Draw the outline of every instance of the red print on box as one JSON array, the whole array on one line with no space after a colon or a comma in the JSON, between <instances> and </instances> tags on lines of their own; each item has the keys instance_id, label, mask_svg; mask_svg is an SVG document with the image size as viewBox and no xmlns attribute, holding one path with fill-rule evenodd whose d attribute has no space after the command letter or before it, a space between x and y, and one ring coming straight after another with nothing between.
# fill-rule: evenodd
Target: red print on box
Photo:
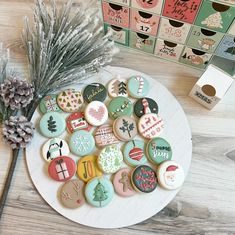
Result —
<instances>
[{"instance_id":1,"label":"red print on box","mask_svg":"<svg viewBox=\"0 0 235 235\"><path fill-rule=\"evenodd\" d=\"M165 0L165 4L163 12L163 15L169 17L182 21L190 23L193 23L194 20L200 5L201 0Z\"/></svg>"}]
</instances>

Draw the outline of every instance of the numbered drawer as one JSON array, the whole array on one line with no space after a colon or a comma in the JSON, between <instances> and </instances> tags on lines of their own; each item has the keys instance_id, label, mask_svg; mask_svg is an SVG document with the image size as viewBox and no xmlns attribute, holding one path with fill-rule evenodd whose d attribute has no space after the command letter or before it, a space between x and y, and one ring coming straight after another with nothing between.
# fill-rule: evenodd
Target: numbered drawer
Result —
<instances>
[{"instance_id":1,"label":"numbered drawer","mask_svg":"<svg viewBox=\"0 0 235 235\"><path fill-rule=\"evenodd\" d=\"M208 0L205 0L202 5L196 20L196 25L207 28L211 30L213 30L221 32L226 32L228 29L234 18L235 14L235 7L233 7L226 5L221 4L216 2L212 2Z\"/></svg>"},{"instance_id":2,"label":"numbered drawer","mask_svg":"<svg viewBox=\"0 0 235 235\"><path fill-rule=\"evenodd\" d=\"M191 27L189 24L176 21L170 19L162 18L161 17L161 21L159 29L158 37L172 41L183 43L185 42Z\"/></svg>"},{"instance_id":3,"label":"numbered drawer","mask_svg":"<svg viewBox=\"0 0 235 235\"><path fill-rule=\"evenodd\" d=\"M187 47L186 46L179 60L182 63L190 65L195 67L202 68L202 69L206 67L208 65L209 61L210 60L212 55L203 51L198 50Z\"/></svg>"},{"instance_id":4,"label":"numbered drawer","mask_svg":"<svg viewBox=\"0 0 235 235\"><path fill-rule=\"evenodd\" d=\"M214 52L217 47L221 41L223 37L223 34L219 32L216 32L201 28L197 26L194 26L192 30L189 38L187 44L189 46L194 47L207 52Z\"/></svg>"},{"instance_id":5,"label":"numbered drawer","mask_svg":"<svg viewBox=\"0 0 235 235\"><path fill-rule=\"evenodd\" d=\"M235 61L235 37L230 35L225 36L224 38L218 47L216 51L216 55L220 56L221 57L227 58L227 59Z\"/></svg>"},{"instance_id":6,"label":"numbered drawer","mask_svg":"<svg viewBox=\"0 0 235 235\"><path fill-rule=\"evenodd\" d=\"M146 11L149 12L157 14L160 14L161 12L163 1L164 0L131 0L131 6L138 9L139 10L146 12Z\"/></svg>"},{"instance_id":7,"label":"numbered drawer","mask_svg":"<svg viewBox=\"0 0 235 235\"><path fill-rule=\"evenodd\" d=\"M163 16L166 16L171 18L189 23L193 23L194 20L198 11L201 1L202 0L165 0L165 3L163 11Z\"/></svg>"},{"instance_id":8,"label":"numbered drawer","mask_svg":"<svg viewBox=\"0 0 235 235\"><path fill-rule=\"evenodd\" d=\"M103 10L103 17L104 21L112 25L116 25L122 27L128 28L129 26L129 9L130 8L119 5L111 3L103 2L102 6Z\"/></svg>"},{"instance_id":9,"label":"numbered drawer","mask_svg":"<svg viewBox=\"0 0 235 235\"><path fill-rule=\"evenodd\" d=\"M132 30L142 32L140 33L148 34L154 36L156 36L159 23L160 19L160 17L152 14L132 9L131 12L130 26Z\"/></svg>"},{"instance_id":10,"label":"numbered drawer","mask_svg":"<svg viewBox=\"0 0 235 235\"><path fill-rule=\"evenodd\" d=\"M114 25L104 24L104 30L106 34L109 31L111 31L113 36L112 37L115 42L123 45L128 46L129 38L129 30L119 27Z\"/></svg>"},{"instance_id":11,"label":"numbered drawer","mask_svg":"<svg viewBox=\"0 0 235 235\"><path fill-rule=\"evenodd\" d=\"M164 40L160 39L157 39L154 54L155 54L160 57L176 61L178 61L179 58L181 54L184 47L183 45L179 44L178 44Z\"/></svg>"},{"instance_id":12,"label":"numbered drawer","mask_svg":"<svg viewBox=\"0 0 235 235\"><path fill-rule=\"evenodd\" d=\"M229 31L227 32L231 35L235 36L235 21L233 21L232 26L231 24Z\"/></svg>"},{"instance_id":13,"label":"numbered drawer","mask_svg":"<svg viewBox=\"0 0 235 235\"><path fill-rule=\"evenodd\" d=\"M139 33L131 31L130 30L130 35L129 46L132 48L140 50L148 53L152 53L153 55L153 52L155 44L155 38L151 36L144 34Z\"/></svg>"},{"instance_id":14,"label":"numbered drawer","mask_svg":"<svg viewBox=\"0 0 235 235\"><path fill-rule=\"evenodd\" d=\"M116 4L116 3L121 5L130 6L130 0L108 0L108 2L112 2Z\"/></svg>"}]
</instances>

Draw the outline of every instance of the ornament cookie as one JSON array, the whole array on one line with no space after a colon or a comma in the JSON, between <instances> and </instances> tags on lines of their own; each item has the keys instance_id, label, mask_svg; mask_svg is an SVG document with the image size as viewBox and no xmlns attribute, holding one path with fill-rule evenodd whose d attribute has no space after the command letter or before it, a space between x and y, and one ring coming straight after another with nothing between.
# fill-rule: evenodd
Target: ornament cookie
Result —
<instances>
[{"instance_id":1,"label":"ornament cookie","mask_svg":"<svg viewBox=\"0 0 235 235\"><path fill-rule=\"evenodd\" d=\"M67 130L71 133L78 130L83 130L90 131L92 127L85 119L84 113L82 112L76 112L71 114L67 117L66 122L67 126Z\"/></svg>"},{"instance_id":2,"label":"ornament cookie","mask_svg":"<svg viewBox=\"0 0 235 235\"><path fill-rule=\"evenodd\" d=\"M121 167L123 162L123 156L121 151L119 147L115 146L107 146L101 151L98 157L98 165L101 170L105 173L110 174L117 172Z\"/></svg>"},{"instance_id":3,"label":"ornament cookie","mask_svg":"<svg viewBox=\"0 0 235 235\"><path fill-rule=\"evenodd\" d=\"M88 182L85 188L85 195L87 202L91 205L95 207L103 207L107 205L111 202L114 195L114 190L111 181L104 177L98 177L93 179Z\"/></svg>"},{"instance_id":4,"label":"ornament cookie","mask_svg":"<svg viewBox=\"0 0 235 235\"><path fill-rule=\"evenodd\" d=\"M110 97L114 98L120 96L126 97L128 96L127 89L127 82L126 80L119 77L114 79L113 79L109 82L108 87L108 92Z\"/></svg>"},{"instance_id":5,"label":"ornament cookie","mask_svg":"<svg viewBox=\"0 0 235 235\"><path fill-rule=\"evenodd\" d=\"M80 156L88 155L89 154L94 150L95 146L95 142L92 134L88 132L83 130L80 130L73 133L70 138L69 145L70 149L75 155Z\"/></svg>"},{"instance_id":6,"label":"ornament cookie","mask_svg":"<svg viewBox=\"0 0 235 235\"><path fill-rule=\"evenodd\" d=\"M131 176L131 180L134 187L137 191L144 193L149 193L153 191L154 191L157 186L157 177L155 172L150 166L144 165L139 165L141 166L137 166L133 171Z\"/></svg>"},{"instance_id":7,"label":"ornament cookie","mask_svg":"<svg viewBox=\"0 0 235 235\"><path fill-rule=\"evenodd\" d=\"M77 174L79 178L85 182L87 182L91 179L95 177L102 176L102 172L99 169L97 163L97 156L93 155L83 156L78 162L77 167Z\"/></svg>"},{"instance_id":8,"label":"ornament cookie","mask_svg":"<svg viewBox=\"0 0 235 235\"><path fill-rule=\"evenodd\" d=\"M85 110L85 117L88 123L89 123L94 126L100 126L105 123L108 119L108 111L104 103L103 103L99 101L92 101L92 102L88 104Z\"/></svg>"},{"instance_id":9,"label":"ornament cookie","mask_svg":"<svg viewBox=\"0 0 235 235\"><path fill-rule=\"evenodd\" d=\"M131 170L128 168L124 168L122 169L121 169L117 172L116 172L114 176L113 181L114 188L117 194L124 197L129 197L135 195L136 193L133 188L130 177L131 177Z\"/></svg>"},{"instance_id":10,"label":"ornament cookie","mask_svg":"<svg viewBox=\"0 0 235 235\"><path fill-rule=\"evenodd\" d=\"M165 139L158 137L150 140L147 145L147 155L149 159L152 163L159 164L167 160L171 160L172 156L172 150L170 145Z\"/></svg>"},{"instance_id":11,"label":"ornament cookie","mask_svg":"<svg viewBox=\"0 0 235 235\"><path fill-rule=\"evenodd\" d=\"M157 115L158 111L158 106L157 104L153 99L149 98L140 98L142 99L138 99L134 106L134 112L136 116L140 118L141 117L145 114L148 113L156 113Z\"/></svg>"},{"instance_id":12,"label":"ornament cookie","mask_svg":"<svg viewBox=\"0 0 235 235\"><path fill-rule=\"evenodd\" d=\"M52 138L45 142L43 146L42 147L42 155L44 159L48 162L49 162L55 158L61 156L68 156L70 152L69 147L66 141L62 139L58 138Z\"/></svg>"},{"instance_id":13,"label":"ornament cookie","mask_svg":"<svg viewBox=\"0 0 235 235\"><path fill-rule=\"evenodd\" d=\"M72 179L74 180L70 180L63 184L60 190L59 195L61 203L62 203L66 208L75 209L85 204L85 198L83 194L84 192L84 182L79 179Z\"/></svg>"},{"instance_id":14,"label":"ornament cookie","mask_svg":"<svg viewBox=\"0 0 235 235\"><path fill-rule=\"evenodd\" d=\"M111 100L108 106L108 110L110 118L115 119L119 117L124 115L129 116L131 116L133 112L133 105L131 101L127 98L123 97L116 97Z\"/></svg>"},{"instance_id":15,"label":"ornament cookie","mask_svg":"<svg viewBox=\"0 0 235 235\"><path fill-rule=\"evenodd\" d=\"M149 85L148 81L143 77L139 75L135 75L137 76L132 76L128 81L127 85L129 94L134 98L140 98L146 96L148 93L150 88Z\"/></svg>"},{"instance_id":16,"label":"ornament cookie","mask_svg":"<svg viewBox=\"0 0 235 235\"><path fill-rule=\"evenodd\" d=\"M51 178L57 181L59 181L63 182L67 181L73 177L75 173L76 169L76 165L73 159L69 157L65 156L61 156L56 158L51 161L48 167L48 172Z\"/></svg>"},{"instance_id":17,"label":"ornament cookie","mask_svg":"<svg viewBox=\"0 0 235 235\"><path fill-rule=\"evenodd\" d=\"M80 110L83 105L84 102L83 99L81 92L70 89L62 92L57 96L57 102L60 108L65 112L75 112Z\"/></svg>"},{"instance_id":18,"label":"ornament cookie","mask_svg":"<svg viewBox=\"0 0 235 235\"><path fill-rule=\"evenodd\" d=\"M39 105L39 108L42 113L51 112L62 112L62 111L59 107L57 103L57 95L53 94L49 95L48 95L44 97L41 101Z\"/></svg>"},{"instance_id":19,"label":"ornament cookie","mask_svg":"<svg viewBox=\"0 0 235 235\"><path fill-rule=\"evenodd\" d=\"M128 141L133 139L137 134L137 127L136 123L134 119L128 116L121 116L114 121L113 126L114 133L117 138L123 141Z\"/></svg>"},{"instance_id":20,"label":"ornament cookie","mask_svg":"<svg viewBox=\"0 0 235 235\"><path fill-rule=\"evenodd\" d=\"M140 140L132 140L125 144L123 152L125 162L129 165L134 167L136 166L145 164L147 162L147 158L145 154L145 145L144 141Z\"/></svg>"},{"instance_id":21,"label":"ornament cookie","mask_svg":"<svg viewBox=\"0 0 235 235\"><path fill-rule=\"evenodd\" d=\"M174 161L166 161L162 163L159 165L157 172L159 184L166 189L171 190L177 189L177 188L181 187L184 181L185 177L184 171L180 164Z\"/></svg>"},{"instance_id":22,"label":"ornament cookie","mask_svg":"<svg viewBox=\"0 0 235 235\"><path fill-rule=\"evenodd\" d=\"M56 112L48 112L44 114L40 120L39 125L40 131L43 136L50 138L54 137L58 137L60 135L65 131L66 127L66 123L64 118L60 113Z\"/></svg>"},{"instance_id":23,"label":"ornament cookie","mask_svg":"<svg viewBox=\"0 0 235 235\"><path fill-rule=\"evenodd\" d=\"M103 84L97 83L93 83L91 84L86 86L83 93L83 97L86 102L89 103L93 101L99 101L103 102L106 99L107 95L107 91Z\"/></svg>"},{"instance_id":24,"label":"ornament cookie","mask_svg":"<svg viewBox=\"0 0 235 235\"><path fill-rule=\"evenodd\" d=\"M139 119L138 126L139 133L145 138L150 139L151 139L155 137L158 137L162 132L164 128L164 124L163 119L157 114L153 113L149 113L144 115Z\"/></svg>"},{"instance_id":25,"label":"ornament cookie","mask_svg":"<svg viewBox=\"0 0 235 235\"><path fill-rule=\"evenodd\" d=\"M97 128L96 132L95 130L94 138L97 146L99 147L103 147L109 145L115 144L119 142L119 141L114 134L112 125L106 124Z\"/></svg>"}]
</instances>

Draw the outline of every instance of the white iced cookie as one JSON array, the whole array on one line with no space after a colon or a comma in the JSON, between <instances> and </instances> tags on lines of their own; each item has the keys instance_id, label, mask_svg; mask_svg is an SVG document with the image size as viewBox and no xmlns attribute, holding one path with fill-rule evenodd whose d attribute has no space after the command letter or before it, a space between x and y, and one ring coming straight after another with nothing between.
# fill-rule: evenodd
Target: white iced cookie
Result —
<instances>
[{"instance_id":1,"label":"white iced cookie","mask_svg":"<svg viewBox=\"0 0 235 235\"><path fill-rule=\"evenodd\" d=\"M120 96L126 97L128 96L127 89L127 81L119 76L117 76L117 77L111 80L108 85L108 92L110 97L114 98Z\"/></svg>"}]
</instances>

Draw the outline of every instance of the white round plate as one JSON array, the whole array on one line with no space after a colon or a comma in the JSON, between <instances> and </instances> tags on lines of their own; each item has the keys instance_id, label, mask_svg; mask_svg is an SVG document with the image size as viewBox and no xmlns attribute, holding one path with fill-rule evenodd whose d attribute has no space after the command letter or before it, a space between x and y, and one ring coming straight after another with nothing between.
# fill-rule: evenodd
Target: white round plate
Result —
<instances>
[{"instance_id":1,"label":"white round plate","mask_svg":"<svg viewBox=\"0 0 235 235\"><path fill-rule=\"evenodd\" d=\"M101 208L95 208L87 204L77 209L73 210L63 207L57 196L57 191L63 183L54 181L48 176L47 169L47 164L41 155L41 147L47 139L41 136L38 130L38 121L41 115L38 109L34 114L32 120L35 124L37 130L32 142L26 151L26 157L29 173L35 186L40 194L48 204L63 216L73 221L87 226L99 228L118 228L133 225L143 221L153 216L165 207L175 196L179 190L169 191L163 189L159 187L153 192L149 194L138 194L129 198L122 198L115 194L114 198L108 206ZM128 78L133 75L141 75L147 78L151 86L148 96L157 101L159 108L159 112L164 120L165 128L161 137L166 138L172 147L173 153L173 159L182 165L186 174L189 169L191 160L192 150L191 132L185 115L180 105L175 98L166 88L146 74L141 73L137 71L125 68L107 66L102 72L89 79L85 80L84 84L77 85L78 90L82 90L86 85L95 82L100 82L107 86L109 80L118 74L123 78ZM65 133L63 137L68 140L69 134ZM72 158L77 161L80 158L71 155ZM107 98L105 102L107 104L111 98Z\"/></svg>"}]
</instances>

